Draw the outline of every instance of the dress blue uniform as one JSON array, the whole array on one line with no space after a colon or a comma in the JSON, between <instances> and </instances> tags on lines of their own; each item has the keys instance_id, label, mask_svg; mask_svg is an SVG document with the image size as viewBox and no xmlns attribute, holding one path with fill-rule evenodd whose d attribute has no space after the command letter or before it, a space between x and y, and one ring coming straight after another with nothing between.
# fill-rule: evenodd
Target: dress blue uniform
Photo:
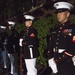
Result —
<instances>
[{"instance_id":1,"label":"dress blue uniform","mask_svg":"<svg viewBox=\"0 0 75 75\"><path fill-rule=\"evenodd\" d=\"M49 42L48 49L50 53L50 60L49 61L53 58L54 63L56 64L54 68L57 68L56 69L56 70L57 71L53 71L57 73L57 75L75 75L75 71L73 63L72 58L75 54L75 24L74 24L67 20L68 21L66 21L62 23L61 23L53 28L50 34ZM58 2L54 4L54 8L55 6L57 10L56 11L57 14L62 12L69 11L70 11L70 10L72 6L72 5L66 2ZM51 65L49 66L53 67ZM50 62L48 63L51 64ZM52 69L54 70L55 70L55 69Z\"/></svg>"},{"instance_id":2,"label":"dress blue uniform","mask_svg":"<svg viewBox=\"0 0 75 75\"><path fill-rule=\"evenodd\" d=\"M30 22L32 22L32 21L34 18L35 17L28 15L23 16L25 17L26 21L25 20L26 26L30 26L28 27L27 27L26 31L22 32L21 35L21 39L22 39L24 40L20 43L22 43L23 55L25 62L27 70L27 75L37 75L37 69L35 68L36 64L36 58L37 58L39 54L38 49L38 47L37 40L38 42L37 37L38 33L37 35L37 30L31 25L27 24ZM21 46L21 45L20 44L20 46Z\"/></svg>"},{"instance_id":3,"label":"dress blue uniform","mask_svg":"<svg viewBox=\"0 0 75 75\"><path fill-rule=\"evenodd\" d=\"M7 46L8 56L10 60L11 64L11 74L15 74L15 72L19 69L17 68L18 66L14 64L18 64L17 61L17 54L15 53L19 53L20 49L19 42L19 34L15 28L14 29L15 22L11 21L8 21L9 27L9 31L7 41ZM16 66L17 66L17 67L16 68Z\"/></svg>"},{"instance_id":4,"label":"dress blue uniform","mask_svg":"<svg viewBox=\"0 0 75 75\"><path fill-rule=\"evenodd\" d=\"M31 59L31 58L35 58L38 57L38 45L37 45L37 42L38 40L37 40L37 32L35 28L31 26L28 28L26 32L25 31L21 33L21 36L23 36L24 38L22 44L23 44L23 55L25 59ZM32 57L31 57L31 54L30 54L30 48L32 48ZM28 33L27 32L28 31ZM23 34L23 35L22 35ZM24 36L25 36L25 37Z\"/></svg>"}]
</instances>

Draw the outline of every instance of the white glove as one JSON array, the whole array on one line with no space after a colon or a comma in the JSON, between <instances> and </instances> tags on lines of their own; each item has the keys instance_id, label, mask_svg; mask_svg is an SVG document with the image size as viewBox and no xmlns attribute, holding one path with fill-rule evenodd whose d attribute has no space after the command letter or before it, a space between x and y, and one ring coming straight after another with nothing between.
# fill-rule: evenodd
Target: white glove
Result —
<instances>
[{"instance_id":1,"label":"white glove","mask_svg":"<svg viewBox=\"0 0 75 75\"><path fill-rule=\"evenodd\" d=\"M19 45L22 46L22 43L23 39L20 39L19 41Z\"/></svg>"},{"instance_id":2,"label":"white glove","mask_svg":"<svg viewBox=\"0 0 75 75\"><path fill-rule=\"evenodd\" d=\"M75 67L75 54L72 58L72 60Z\"/></svg>"},{"instance_id":3,"label":"white glove","mask_svg":"<svg viewBox=\"0 0 75 75\"><path fill-rule=\"evenodd\" d=\"M53 73L57 73L58 72L56 64L54 60L54 58L52 58L48 60L49 67L51 67L51 68L53 72Z\"/></svg>"}]
</instances>

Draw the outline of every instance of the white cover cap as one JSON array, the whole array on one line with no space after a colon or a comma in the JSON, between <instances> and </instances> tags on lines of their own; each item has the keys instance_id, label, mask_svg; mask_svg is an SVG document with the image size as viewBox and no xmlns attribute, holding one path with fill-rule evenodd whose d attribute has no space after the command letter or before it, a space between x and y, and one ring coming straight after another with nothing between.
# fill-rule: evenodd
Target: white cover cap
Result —
<instances>
[{"instance_id":1,"label":"white cover cap","mask_svg":"<svg viewBox=\"0 0 75 75\"><path fill-rule=\"evenodd\" d=\"M13 26L15 25L15 22L11 21L8 21L9 26L10 25L14 25Z\"/></svg>"},{"instance_id":2,"label":"white cover cap","mask_svg":"<svg viewBox=\"0 0 75 75\"><path fill-rule=\"evenodd\" d=\"M25 19L30 20L34 20L35 18L33 16L29 15L24 15Z\"/></svg>"},{"instance_id":3,"label":"white cover cap","mask_svg":"<svg viewBox=\"0 0 75 75\"><path fill-rule=\"evenodd\" d=\"M73 7L73 5L67 2L56 2L54 5L55 8L58 9L66 9L71 10Z\"/></svg>"},{"instance_id":4,"label":"white cover cap","mask_svg":"<svg viewBox=\"0 0 75 75\"><path fill-rule=\"evenodd\" d=\"M0 28L5 29L7 28L4 26L0 26Z\"/></svg>"}]
</instances>

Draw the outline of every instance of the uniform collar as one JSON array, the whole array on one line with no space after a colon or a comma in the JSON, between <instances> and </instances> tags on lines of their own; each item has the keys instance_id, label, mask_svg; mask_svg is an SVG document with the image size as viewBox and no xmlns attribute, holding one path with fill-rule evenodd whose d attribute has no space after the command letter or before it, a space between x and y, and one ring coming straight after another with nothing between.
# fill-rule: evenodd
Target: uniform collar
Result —
<instances>
[{"instance_id":1,"label":"uniform collar","mask_svg":"<svg viewBox=\"0 0 75 75\"><path fill-rule=\"evenodd\" d=\"M69 25L70 23L70 21L67 21L62 24L60 24L64 26L65 25Z\"/></svg>"},{"instance_id":2,"label":"uniform collar","mask_svg":"<svg viewBox=\"0 0 75 75\"><path fill-rule=\"evenodd\" d=\"M30 26L29 29L33 27L31 26Z\"/></svg>"}]
</instances>

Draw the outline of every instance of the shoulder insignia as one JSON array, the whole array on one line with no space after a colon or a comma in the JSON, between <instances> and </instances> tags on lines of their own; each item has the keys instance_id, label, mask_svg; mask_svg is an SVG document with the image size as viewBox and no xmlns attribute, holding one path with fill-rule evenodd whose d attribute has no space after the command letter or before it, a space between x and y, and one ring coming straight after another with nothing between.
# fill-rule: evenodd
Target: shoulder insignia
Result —
<instances>
[{"instance_id":1,"label":"shoulder insignia","mask_svg":"<svg viewBox=\"0 0 75 75\"><path fill-rule=\"evenodd\" d=\"M73 42L75 42L75 34L72 39Z\"/></svg>"},{"instance_id":2,"label":"shoulder insignia","mask_svg":"<svg viewBox=\"0 0 75 75\"><path fill-rule=\"evenodd\" d=\"M34 33L32 33L31 32L30 37L35 37Z\"/></svg>"}]
</instances>

